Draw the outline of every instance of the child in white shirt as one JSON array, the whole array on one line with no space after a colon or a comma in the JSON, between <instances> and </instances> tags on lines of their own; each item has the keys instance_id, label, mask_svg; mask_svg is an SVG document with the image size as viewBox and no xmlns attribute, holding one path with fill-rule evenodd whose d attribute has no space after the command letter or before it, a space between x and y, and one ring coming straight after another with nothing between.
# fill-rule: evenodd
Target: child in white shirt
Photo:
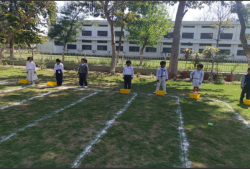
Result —
<instances>
[{"instance_id":1,"label":"child in white shirt","mask_svg":"<svg viewBox=\"0 0 250 169\"><path fill-rule=\"evenodd\" d=\"M131 89L131 80L133 79L134 73L133 67L129 66L131 65L131 61L129 60L127 61L126 62L127 67L126 65L123 70L124 87L126 89Z\"/></svg>"},{"instance_id":2,"label":"child in white shirt","mask_svg":"<svg viewBox=\"0 0 250 169\"><path fill-rule=\"evenodd\" d=\"M161 67L158 68L156 73L157 83L156 90L159 90L160 88L161 82L162 84L163 90L166 92L166 81L168 81L168 75L167 68L165 68L166 64L166 62L165 61L161 61L160 63ZM168 93L164 93L166 94Z\"/></svg>"},{"instance_id":3,"label":"child in white shirt","mask_svg":"<svg viewBox=\"0 0 250 169\"><path fill-rule=\"evenodd\" d=\"M194 87L193 89L193 93L198 94L199 90L200 87L204 77L204 73L201 69L203 68L203 65L202 64L198 64L197 66L197 70L194 70L194 71L190 73L190 79L192 82L192 86Z\"/></svg>"},{"instance_id":4,"label":"child in white shirt","mask_svg":"<svg viewBox=\"0 0 250 169\"><path fill-rule=\"evenodd\" d=\"M27 58L28 62L26 64L26 69L27 77L26 79L31 82L29 83L34 85L35 84L35 80L39 79L38 78L36 72L36 66L34 62L33 63L33 58L31 57L29 57Z\"/></svg>"},{"instance_id":5,"label":"child in white shirt","mask_svg":"<svg viewBox=\"0 0 250 169\"><path fill-rule=\"evenodd\" d=\"M57 86L61 86L62 85L63 77L64 68L63 64L62 64L60 59L58 57L56 60L56 63L54 67L54 74L56 77L57 82Z\"/></svg>"}]
</instances>

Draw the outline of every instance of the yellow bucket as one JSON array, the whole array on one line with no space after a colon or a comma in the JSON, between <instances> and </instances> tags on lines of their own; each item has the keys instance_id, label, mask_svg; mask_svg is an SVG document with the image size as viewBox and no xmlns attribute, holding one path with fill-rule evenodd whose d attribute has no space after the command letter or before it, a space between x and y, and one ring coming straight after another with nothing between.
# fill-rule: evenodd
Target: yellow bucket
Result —
<instances>
[{"instance_id":1,"label":"yellow bucket","mask_svg":"<svg viewBox=\"0 0 250 169\"><path fill-rule=\"evenodd\" d=\"M57 82L47 82L47 85L50 86L57 86Z\"/></svg>"},{"instance_id":2,"label":"yellow bucket","mask_svg":"<svg viewBox=\"0 0 250 169\"><path fill-rule=\"evenodd\" d=\"M156 95L165 95L165 91L163 90L156 90Z\"/></svg>"},{"instance_id":3,"label":"yellow bucket","mask_svg":"<svg viewBox=\"0 0 250 169\"><path fill-rule=\"evenodd\" d=\"M129 94L130 93L130 89L120 89L120 93L125 94Z\"/></svg>"},{"instance_id":4,"label":"yellow bucket","mask_svg":"<svg viewBox=\"0 0 250 169\"><path fill-rule=\"evenodd\" d=\"M28 84L30 82L28 80L24 79L20 79L19 82L23 84Z\"/></svg>"},{"instance_id":5,"label":"yellow bucket","mask_svg":"<svg viewBox=\"0 0 250 169\"><path fill-rule=\"evenodd\" d=\"M199 99L200 98L200 94L198 94L190 93L189 96L190 98Z\"/></svg>"},{"instance_id":6,"label":"yellow bucket","mask_svg":"<svg viewBox=\"0 0 250 169\"><path fill-rule=\"evenodd\" d=\"M244 102L244 104L249 105L250 105L250 99L245 99Z\"/></svg>"}]
</instances>

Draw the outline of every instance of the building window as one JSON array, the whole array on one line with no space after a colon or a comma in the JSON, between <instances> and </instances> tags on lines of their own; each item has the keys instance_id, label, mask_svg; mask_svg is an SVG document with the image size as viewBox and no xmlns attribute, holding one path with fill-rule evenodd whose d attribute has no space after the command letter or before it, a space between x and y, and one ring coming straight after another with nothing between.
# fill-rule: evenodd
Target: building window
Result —
<instances>
[{"instance_id":1,"label":"building window","mask_svg":"<svg viewBox=\"0 0 250 169\"><path fill-rule=\"evenodd\" d=\"M76 40L72 40L72 42L76 42Z\"/></svg>"},{"instance_id":2,"label":"building window","mask_svg":"<svg viewBox=\"0 0 250 169\"><path fill-rule=\"evenodd\" d=\"M181 43L182 46L193 46L193 43Z\"/></svg>"},{"instance_id":3,"label":"building window","mask_svg":"<svg viewBox=\"0 0 250 169\"><path fill-rule=\"evenodd\" d=\"M171 48L163 48L163 53L171 53Z\"/></svg>"},{"instance_id":4,"label":"building window","mask_svg":"<svg viewBox=\"0 0 250 169\"><path fill-rule=\"evenodd\" d=\"M199 49L199 53L202 53L204 49Z\"/></svg>"},{"instance_id":5,"label":"building window","mask_svg":"<svg viewBox=\"0 0 250 169\"><path fill-rule=\"evenodd\" d=\"M202 26L202 28L212 28L212 26Z\"/></svg>"},{"instance_id":6,"label":"building window","mask_svg":"<svg viewBox=\"0 0 250 169\"><path fill-rule=\"evenodd\" d=\"M122 33L122 37L124 34L123 30L121 34L121 31L115 31L115 36L120 36Z\"/></svg>"},{"instance_id":7,"label":"building window","mask_svg":"<svg viewBox=\"0 0 250 169\"><path fill-rule=\"evenodd\" d=\"M136 42L129 42L129 44L136 44Z\"/></svg>"},{"instance_id":8,"label":"building window","mask_svg":"<svg viewBox=\"0 0 250 169\"><path fill-rule=\"evenodd\" d=\"M99 25L99 27L108 27L108 25Z\"/></svg>"},{"instance_id":9,"label":"building window","mask_svg":"<svg viewBox=\"0 0 250 169\"><path fill-rule=\"evenodd\" d=\"M201 43L201 44L198 45L200 46L212 46L212 44Z\"/></svg>"},{"instance_id":10,"label":"building window","mask_svg":"<svg viewBox=\"0 0 250 169\"><path fill-rule=\"evenodd\" d=\"M71 44L67 44L67 49L76 49L76 45Z\"/></svg>"},{"instance_id":11,"label":"building window","mask_svg":"<svg viewBox=\"0 0 250 169\"><path fill-rule=\"evenodd\" d=\"M101 40L97 41L97 43L107 43L107 41L104 41Z\"/></svg>"},{"instance_id":12,"label":"building window","mask_svg":"<svg viewBox=\"0 0 250 169\"><path fill-rule=\"evenodd\" d=\"M232 52L229 50L220 49L219 53L222 54L226 54L228 55Z\"/></svg>"},{"instance_id":13,"label":"building window","mask_svg":"<svg viewBox=\"0 0 250 169\"><path fill-rule=\"evenodd\" d=\"M242 56L246 56L245 52L243 51L245 50L237 50L237 55Z\"/></svg>"},{"instance_id":14,"label":"building window","mask_svg":"<svg viewBox=\"0 0 250 169\"><path fill-rule=\"evenodd\" d=\"M194 33L182 33L182 38L189 39L193 39L194 37Z\"/></svg>"},{"instance_id":15,"label":"building window","mask_svg":"<svg viewBox=\"0 0 250 169\"><path fill-rule=\"evenodd\" d=\"M92 46L90 45L82 45L82 50L92 50Z\"/></svg>"},{"instance_id":16,"label":"building window","mask_svg":"<svg viewBox=\"0 0 250 169\"><path fill-rule=\"evenodd\" d=\"M82 31L82 36L92 36L92 31Z\"/></svg>"},{"instance_id":17,"label":"building window","mask_svg":"<svg viewBox=\"0 0 250 169\"><path fill-rule=\"evenodd\" d=\"M64 43L54 41L56 42L53 43L57 46L64 46Z\"/></svg>"},{"instance_id":18,"label":"building window","mask_svg":"<svg viewBox=\"0 0 250 169\"><path fill-rule=\"evenodd\" d=\"M129 48L129 52L139 52L140 48L138 47L130 46Z\"/></svg>"},{"instance_id":19,"label":"building window","mask_svg":"<svg viewBox=\"0 0 250 169\"><path fill-rule=\"evenodd\" d=\"M107 46L105 46L97 45L97 50L107 51Z\"/></svg>"},{"instance_id":20,"label":"building window","mask_svg":"<svg viewBox=\"0 0 250 169\"><path fill-rule=\"evenodd\" d=\"M146 47L146 52L156 52L157 50L157 48L150 47Z\"/></svg>"},{"instance_id":21,"label":"building window","mask_svg":"<svg viewBox=\"0 0 250 169\"><path fill-rule=\"evenodd\" d=\"M231 44L219 44L219 47L231 47Z\"/></svg>"},{"instance_id":22,"label":"building window","mask_svg":"<svg viewBox=\"0 0 250 169\"><path fill-rule=\"evenodd\" d=\"M119 41L117 41L115 42L119 44ZM123 44L123 41L121 41L121 44Z\"/></svg>"},{"instance_id":23,"label":"building window","mask_svg":"<svg viewBox=\"0 0 250 169\"><path fill-rule=\"evenodd\" d=\"M213 33L201 33L200 39L212 39L213 37Z\"/></svg>"},{"instance_id":24,"label":"building window","mask_svg":"<svg viewBox=\"0 0 250 169\"><path fill-rule=\"evenodd\" d=\"M167 42L163 42L163 45L172 45L172 43Z\"/></svg>"},{"instance_id":25,"label":"building window","mask_svg":"<svg viewBox=\"0 0 250 169\"><path fill-rule=\"evenodd\" d=\"M187 49L185 48L181 48L180 51L180 53L185 53L183 50ZM191 50L192 50L192 48L188 48Z\"/></svg>"},{"instance_id":26,"label":"building window","mask_svg":"<svg viewBox=\"0 0 250 169\"><path fill-rule=\"evenodd\" d=\"M185 25L185 26L182 27L184 28L195 28L195 26L189 26Z\"/></svg>"},{"instance_id":27,"label":"building window","mask_svg":"<svg viewBox=\"0 0 250 169\"><path fill-rule=\"evenodd\" d=\"M121 46L120 49L120 51L123 51L123 46ZM119 46L116 46L116 51L118 51Z\"/></svg>"},{"instance_id":28,"label":"building window","mask_svg":"<svg viewBox=\"0 0 250 169\"><path fill-rule=\"evenodd\" d=\"M173 32L169 32L171 33L166 33L168 34L163 37L165 38L173 38Z\"/></svg>"},{"instance_id":29,"label":"building window","mask_svg":"<svg viewBox=\"0 0 250 169\"><path fill-rule=\"evenodd\" d=\"M234 28L234 26L221 26L221 28Z\"/></svg>"},{"instance_id":30,"label":"building window","mask_svg":"<svg viewBox=\"0 0 250 169\"><path fill-rule=\"evenodd\" d=\"M92 43L92 41L90 40L82 40L83 43Z\"/></svg>"},{"instance_id":31,"label":"building window","mask_svg":"<svg viewBox=\"0 0 250 169\"><path fill-rule=\"evenodd\" d=\"M108 31L98 31L98 36L108 36Z\"/></svg>"},{"instance_id":32,"label":"building window","mask_svg":"<svg viewBox=\"0 0 250 169\"><path fill-rule=\"evenodd\" d=\"M220 35L220 39L232 39L233 35L233 33L221 33Z\"/></svg>"},{"instance_id":33,"label":"building window","mask_svg":"<svg viewBox=\"0 0 250 169\"><path fill-rule=\"evenodd\" d=\"M83 26L89 27L93 26L89 24L84 24Z\"/></svg>"},{"instance_id":34,"label":"building window","mask_svg":"<svg viewBox=\"0 0 250 169\"><path fill-rule=\"evenodd\" d=\"M238 47L243 47L242 44L239 44Z\"/></svg>"}]
</instances>

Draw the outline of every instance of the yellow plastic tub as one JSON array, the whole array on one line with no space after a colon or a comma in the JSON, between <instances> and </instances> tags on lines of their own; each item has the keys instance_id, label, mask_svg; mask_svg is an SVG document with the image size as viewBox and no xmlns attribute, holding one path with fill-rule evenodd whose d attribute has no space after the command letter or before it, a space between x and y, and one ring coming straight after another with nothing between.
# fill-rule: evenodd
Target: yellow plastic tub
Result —
<instances>
[{"instance_id":1,"label":"yellow plastic tub","mask_svg":"<svg viewBox=\"0 0 250 169\"><path fill-rule=\"evenodd\" d=\"M120 89L120 93L125 94L129 94L130 93L130 89Z\"/></svg>"},{"instance_id":2,"label":"yellow plastic tub","mask_svg":"<svg viewBox=\"0 0 250 169\"><path fill-rule=\"evenodd\" d=\"M20 79L19 82L23 84L29 84L29 81L25 79Z\"/></svg>"},{"instance_id":3,"label":"yellow plastic tub","mask_svg":"<svg viewBox=\"0 0 250 169\"><path fill-rule=\"evenodd\" d=\"M50 86L57 86L57 82L47 82L47 85Z\"/></svg>"},{"instance_id":4,"label":"yellow plastic tub","mask_svg":"<svg viewBox=\"0 0 250 169\"><path fill-rule=\"evenodd\" d=\"M163 90L156 90L156 95L165 95L165 91Z\"/></svg>"},{"instance_id":5,"label":"yellow plastic tub","mask_svg":"<svg viewBox=\"0 0 250 169\"><path fill-rule=\"evenodd\" d=\"M198 94L190 93L189 96L190 98L199 99L200 98L200 94Z\"/></svg>"},{"instance_id":6,"label":"yellow plastic tub","mask_svg":"<svg viewBox=\"0 0 250 169\"><path fill-rule=\"evenodd\" d=\"M244 102L244 104L249 105L250 105L250 99L245 99Z\"/></svg>"}]
</instances>

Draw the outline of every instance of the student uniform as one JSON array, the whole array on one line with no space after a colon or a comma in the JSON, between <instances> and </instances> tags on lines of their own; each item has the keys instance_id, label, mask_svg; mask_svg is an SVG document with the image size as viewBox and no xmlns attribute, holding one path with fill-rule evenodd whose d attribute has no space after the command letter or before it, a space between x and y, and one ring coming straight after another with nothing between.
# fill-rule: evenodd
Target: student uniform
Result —
<instances>
[{"instance_id":1,"label":"student uniform","mask_svg":"<svg viewBox=\"0 0 250 169\"><path fill-rule=\"evenodd\" d=\"M204 72L200 70L201 71L197 70L195 70L191 72L190 75L190 79L192 79L192 86L197 87L201 87L201 84L203 80L204 76Z\"/></svg>"},{"instance_id":2,"label":"student uniform","mask_svg":"<svg viewBox=\"0 0 250 169\"><path fill-rule=\"evenodd\" d=\"M26 64L26 72L28 72L27 77L26 79L31 82L33 82L34 85L35 81L35 80L39 79L38 78L36 73L33 72L36 72L36 66L34 62L33 61L31 62L28 61Z\"/></svg>"},{"instance_id":3,"label":"student uniform","mask_svg":"<svg viewBox=\"0 0 250 169\"><path fill-rule=\"evenodd\" d=\"M240 101L242 101L243 103L243 99L246 92L246 99L250 99L250 76L249 74L245 74L242 78L241 85L242 89L243 87L240 99Z\"/></svg>"},{"instance_id":4,"label":"student uniform","mask_svg":"<svg viewBox=\"0 0 250 169\"><path fill-rule=\"evenodd\" d=\"M62 84L63 78L62 74L64 71L64 67L62 63L58 64L56 63L54 67L54 71L56 75L57 85L57 86L61 86Z\"/></svg>"},{"instance_id":5,"label":"student uniform","mask_svg":"<svg viewBox=\"0 0 250 169\"><path fill-rule=\"evenodd\" d=\"M80 64L78 72L79 76L79 85L82 86L83 86L83 82L85 85L86 88L87 86L87 80L88 70L88 66L85 62L84 64Z\"/></svg>"},{"instance_id":6,"label":"student uniform","mask_svg":"<svg viewBox=\"0 0 250 169\"><path fill-rule=\"evenodd\" d=\"M159 67L157 70L156 75L158 81L159 79L159 82L157 82L156 90L159 90L160 88L161 82L162 84L163 90L166 91L166 80L168 79L168 75L167 68L164 67L164 68Z\"/></svg>"},{"instance_id":7,"label":"student uniform","mask_svg":"<svg viewBox=\"0 0 250 169\"><path fill-rule=\"evenodd\" d=\"M123 70L124 85L124 88L127 89L131 89L131 79L133 78L134 74L134 72L133 67L129 66L125 66Z\"/></svg>"}]
</instances>

